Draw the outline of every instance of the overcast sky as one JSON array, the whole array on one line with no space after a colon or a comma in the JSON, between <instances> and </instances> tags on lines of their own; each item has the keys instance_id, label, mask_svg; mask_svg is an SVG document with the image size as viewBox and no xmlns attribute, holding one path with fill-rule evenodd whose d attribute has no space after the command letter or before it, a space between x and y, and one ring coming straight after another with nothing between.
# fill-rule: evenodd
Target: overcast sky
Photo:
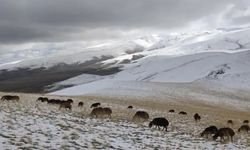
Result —
<instances>
[{"instance_id":1,"label":"overcast sky","mask_svg":"<svg viewBox=\"0 0 250 150\"><path fill-rule=\"evenodd\" d=\"M128 36L154 32L163 32L190 29L209 29L224 26L250 24L250 0L0 0L0 52L9 49L7 47L14 47L20 45L39 43L46 43L63 42L114 39Z\"/></svg>"}]
</instances>

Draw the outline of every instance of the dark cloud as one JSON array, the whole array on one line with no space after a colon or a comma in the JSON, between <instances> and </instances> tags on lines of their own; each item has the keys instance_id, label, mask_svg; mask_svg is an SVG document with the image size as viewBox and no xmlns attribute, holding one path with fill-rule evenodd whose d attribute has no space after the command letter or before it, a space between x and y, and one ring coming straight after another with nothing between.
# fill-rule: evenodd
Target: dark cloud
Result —
<instances>
[{"instance_id":1,"label":"dark cloud","mask_svg":"<svg viewBox=\"0 0 250 150\"><path fill-rule=\"evenodd\" d=\"M133 31L156 30L170 30L184 27L197 20L208 18L212 20L222 13L228 6L233 6L231 12L242 8L247 1L243 0L233 1L235 0L150 0L0 0L0 43L5 44L10 44L30 42L52 42L82 40L105 38L117 38ZM239 20L243 23L248 22L249 16L242 17L234 17L233 20ZM222 18L228 23L232 22L230 12L228 12ZM209 20L205 19L208 26L214 24L209 24Z\"/></svg>"}]
</instances>

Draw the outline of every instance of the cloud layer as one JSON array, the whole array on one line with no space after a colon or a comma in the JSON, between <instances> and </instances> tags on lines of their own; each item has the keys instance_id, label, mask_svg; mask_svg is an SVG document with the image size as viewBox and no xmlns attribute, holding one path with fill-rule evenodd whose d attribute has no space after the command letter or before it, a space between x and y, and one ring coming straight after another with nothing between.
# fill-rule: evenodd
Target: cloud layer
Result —
<instances>
[{"instance_id":1,"label":"cloud layer","mask_svg":"<svg viewBox=\"0 0 250 150\"><path fill-rule=\"evenodd\" d=\"M0 45L7 44L16 44L32 42L63 42L85 40L91 40L112 38L116 38L139 32L150 31L156 31L176 30L180 28L185 28L194 25L198 27L201 26L205 28L212 27L217 27L223 25L245 24L250 22L250 10L249 6L250 2L247 0L176 0L0 0Z\"/></svg>"}]
</instances>

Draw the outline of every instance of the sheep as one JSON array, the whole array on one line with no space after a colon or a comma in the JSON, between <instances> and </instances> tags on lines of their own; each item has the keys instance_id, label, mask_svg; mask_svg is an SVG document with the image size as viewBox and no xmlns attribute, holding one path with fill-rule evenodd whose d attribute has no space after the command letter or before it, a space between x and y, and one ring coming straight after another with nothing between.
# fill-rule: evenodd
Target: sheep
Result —
<instances>
[{"instance_id":1,"label":"sheep","mask_svg":"<svg viewBox=\"0 0 250 150\"><path fill-rule=\"evenodd\" d=\"M62 108L65 108L67 111L67 109L71 110L72 108L72 106L70 102L66 101L63 101L60 103L59 110Z\"/></svg>"},{"instance_id":2,"label":"sheep","mask_svg":"<svg viewBox=\"0 0 250 150\"><path fill-rule=\"evenodd\" d=\"M55 100L56 99L49 99L47 102L47 104L53 104Z\"/></svg>"},{"instance_id":3,"label":"sheep","mask_svg":"<svg viewBox=\"0 0 250 150\"><path fill-rule=\"evenodd\" d=\"M213 140L216 140L219 136L220 138L221 143L223 141L225 141L225 137L227 137L228 140L230 137L232 143L233 141L233 137L235 134L235 132L230 128L220 128L217 132L213 137Z\"/></svg>"},{"instance_id":4,"label":"sheep","mask_svg":"<svg viewBox=\"0 0 250 150\"><path fill-rule=\"evenodd\" d=\"M161 126L162 127L164 128L162 130L166 129L164 130L167 131L167 128L169 124L168 120L162 117L158 117L160 118L154 118L149 124L150 129L152 126L156 126L159 130Z\"/></svg>"},{"instance_id":5,"label":"sheep","mask_svg":"<svg viewBox=\"0 0 250 150\"><path fill-rule=\"evenodd\" d=\"M40 97L35 101L41 101L43 98L44 97Z\"/></svg>"},{"instance_id":6,"label":"sheep","mask_svg":"<svg viewBox=\"0 0 250 150\"><path fill-rule=\"evenodd\" d=\"M233 125L233 121L232 120L228 120L227 123L229 125Z\"/></svg>"},{"instance_id":7,"label":"sheep","mask_svg":"<svg viewBox=\"0 0 250 150\"><path fill-rule=\"evenodd\" d=\"M128 109L133 109L133 105L132 107L131 105L126 108Z\"/></svg>"},{"instance_id":8,"label":"sheep","mask_svg":"<svg viewBox=\"0 0 250 150\"><path fill-rule=\"evenodd\" d=\"M134 116L133 115L132 121L136 121L143 122L148 120L149 118L149 114L147 112L143 111L137 111Z\"/></svg>"},{"instance_id":9,"label":"sheep","mask_svg":"<svg viewBox=\"0 0 250 150\"><path fill-rule=\"evenodd\" d=\"M171 113L173 113L176 112L172 109L168 111Z\"/></svg>"},{"instance_id":10,"label":"sheep","mask_svg":"<svg viewBox=\"0 0 250 150\"><path fill-rule=\"evenodd\" d=\"M103 115L103 108L99 107L95 108L91 111L90 116L90 117L94 117L97 118Z\"/></svg>"},{"instance_id":11,"label":"sheep","mask_svg":"<svg viewBox=\"0 0 250 150\"><path fill-rule=\"evenodd\" d=\"M93 103L90 108L93 108L98 107L102 104L100 103Z\"/></svg>"},{"instance_id":12,"label":"sheep","mask_svg":"<svg viewBox=\"0 0 250 150\"><path fill-rule=\"evenodd\" d=\"M180 111L179 114L183 115L187 115L187 113L183 111Z\"/></svg>"},{"instance_id":13,"label":"sheep","mask_svg":"<svg viewBox=\"0 0 250 150\"><path fill-rule=\"evenodd\" d=\"M244 119L243 124L249 124L249 120L245 120Z\"/></svg>"},{"instance_id":14,"label":"sheep","mask_svg":"<svg viewBox=\"0 0 250 150\"><path fill-rule=\"evenodd\" d=\"M195 116L193 116L195 120L196 121L200 121L201 117L197 112L196 114L193 115Z\"/></svg>"},{"instance_id":15,"label":"sheep","mask_svg":"<svg viewBox=\"0 0 250 150\"><path fill-rule=\"evenodd\" d=\"M78 107L83 107L84 103L83 102L79 102L78 105Z\"/></svg>"},{"instance_id":16,"label":"sheep","mask_svg":"<svg viewBox=\"0 0 250 150\"><path fill-rule=\"evenodd\" d=\"M68 102L73 103L73 100L71 99L67 99Z\"/></svg>"},{"instance_id":17,"label":"sheep","mask_svg":"<svg viewBox=\"0 0 250 150\"><path fill-rule=\"evenodd\" d=\"M40 97L35 101L47 102L48 100L48 98L46 97Z\"/></svg>"},{"instance_id":18,"label":"sheep","mask_svg":"<svg viewBox=\"0 0 250 150\"><path fill-rule=\"evenodd\" d=\"M207 137L217 133L218 130L216 126L210 126L208 127L201 133L201 137L207 136L205 137L207 138L209 138Z\"/></svg>"},{"instance_id":19,"label":"sheep","mask_svg":"<svg viewBox=\"0 0 250 150\"><path fill-rule=\"evenodd\" d=\"M49 104L60 104L61 102L61 100L57 99L51 99L46 102Z\"/></svg>"},{"instance_id":20,"label":"sheep","mask_svg":"<svg viewBox=\"0 0 250 150\"><path fill-rule=\"evenodd\" d=\"M16 101L18 102L20 98L19 96L13 95L15 96L9 95L6 95L2 96L1 100L4 101L6 100L9 101L11 100Z\"/></svg>"},{"instance_id":21,"label":"sheep","mask_svg":"<svg viewBox=\"0 0 250 150\"><path fill-rule=\"evenodd\" d=\"M105 115L109 117L110 118L111 118L112 110L109 108L103 108L103 115Z\"/></svg>"},{"instance_id":22,"label":"sheep","mask_svg":"<svg viewBox=\"0 0 250 150\"><path fill-rule=\"evenodd\" d=\"M238 130L238 132L244 132L248 133L248 132L250 129L249 125L242 125Z\"/></svg>"}]
</instances>

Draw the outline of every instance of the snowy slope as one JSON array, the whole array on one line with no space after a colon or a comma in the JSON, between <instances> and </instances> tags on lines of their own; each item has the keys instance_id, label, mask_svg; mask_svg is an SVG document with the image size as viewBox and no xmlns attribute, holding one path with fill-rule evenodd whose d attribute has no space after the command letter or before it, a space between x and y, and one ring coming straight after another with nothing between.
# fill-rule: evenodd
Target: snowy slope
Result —
<instances>
[{"instance_id":1,"label":"snowy slope","mask_svg":"<svg viewBox=\"0 0 250 150\"><path fill-rule=\"evenodd\" d=\"M244 52L232 53L218 53L220 52L201 53L192 55L188 55L177 57L172 57L172 58L161 56L148 57L119 73L115 77L115 79L124 80L148 81L159 82L190 82L201 79L205 78L210 79L219 79L228 78L232 77L236 75L241 75L250 73L250 51L242 51ZM223 71L223 72L216 74L219 70Z\"/></svg>"},{"instance_id":2,"label":"snowy slope","mask_svg":"<svg viewBox=\"0 0 250 150\"><path fill-rule=\"evenodd\" d=\"M203 81L216 82L220 83L232 88L237 88L250 89L250 50L236 53L224 53L218 52L202 53L190 55L181 56L177 57L157 56L144 58L136 63L130 64L123 68L124 70L118 73L112 77L113 80L130 81L136 81L159 82L199 82ZM78 78L78 82L82 82Z\"/></svg>"},{"instance_id":3,"label":"snowy slope","mask_svg":"<svg viewBox=\"0 0 250 150\"><path fill-rule=\"evenodd\" d=\"M68 88L50 94L53 95L77 95L98 96L111 97L121 99L119 98L142 100L156 101L175 100L182 100L188 103L194 101L211 105L224 106L245 110L250 110L250 96L249 92L241 90L226 88L217 84L191 83L159 83L153 82L131 81L103 80L98 80L100 81L92 82L87 84L79 85L74 87Z\"/></svg>"},{"instance_id":4,"label":"snowy slope","mask_svg":"<svg viewBox=\"0 0 250 150\"><path fill-rule=\"evenodd\" d=\"M144 56L137 60L133 60L133 55L126 55L103 61L104 64L114 64L111 66L118 66L122 67L123 71L116 73L112 78L108 77L108 78L87 84L79 85L75 87L65 89L52 94L69 95L67 94L78 95L98 94L122 96L127 95L135 97L152 97L163 98L174 93L173 97L179 97L178 93L172 91L171 88L176 88L175 83L181 84L181 86L188 84L192 85L188 89L196 88L196 84L202 85L200 88L206 90L215 89L223 93L233 93L233 98L238 97L238 91L250 91L250 46L249 44L250 40L249 36L250 30L249 28L238 28L231 30L217 30L213 32L204 32L184 34L175 34L175 42L172 40L166 40L168 37L162 38L157 36L161 44L165 45L158 49L152 49L153 45L148 50L136 54ZM199 98L211 101L210 99L214 96L214 92L208 93L202 93L200 97L200 91L194 91L194 93L191 97ZM230 99L230 96L220 95L221 99L225 100ZM189 90L183 93L193 93ZM125 59L127 63L122 63ZM238 98L240 99L244 101L244 98ZM170 46L166 46L167 42ZM159 82L161 86L157 86Z\"/></svg>"},{"instance_id":5,"label":"snowy slope","mask_svg":"<svg viewBox=\"0 0 250 150\"><path fill-rule=\"evenodd\" d=\"M143 58L143 60L137 62L129 65L122 71L118 73L111 78L96 81L86 84L79 85L74 87L68 88L52 93L58 95L96 95L122 97L131 97L141 99L147 98L152 99L162 99L162 100L170 98L177 99L184 99L201 100L207 103L213 103L218 104L225 103L229 106L236 106L239 108L249 109L250 103L249 99L250 95L246 92L250 90L250 50L245 51L234 53L211 52L201 53L170 58L166 56L158 56Z\"/></svg>"},{"instance_id":6,"label":"snowy slope","mask_svg":"<svg viewBox=\"0 0 250 150\"><path fill-rule=\"evenodd\" d=\"M53 84L46 87L46 91L52 91L60 89L67 87L70 87L83 84L89 83L95 81L97 81L105 78L103 76L87 74L84 74L71 78L70 79L59 82L57 82Z\"/></svg>"}]
</instances>

